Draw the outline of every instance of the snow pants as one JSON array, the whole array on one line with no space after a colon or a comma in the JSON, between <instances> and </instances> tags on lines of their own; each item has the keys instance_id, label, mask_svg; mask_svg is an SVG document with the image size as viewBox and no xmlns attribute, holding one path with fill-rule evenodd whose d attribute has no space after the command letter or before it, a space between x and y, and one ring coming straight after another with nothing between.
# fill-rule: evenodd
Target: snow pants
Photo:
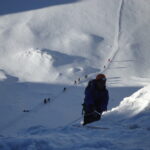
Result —
<instances>
[{"instance_id":1,"label":"snow pants","mask_svg":"<svg viewBox=\"0 0 150 150\"><path fill-rule=\"evenodd\" d=\"M94 111L94 112L89 113L85 113L84 116L84 121L83 125L85 125L89 123L91 123L95 121L97 121L101 119L101 113L98 113Z\"/></svg>"}]
</instances>

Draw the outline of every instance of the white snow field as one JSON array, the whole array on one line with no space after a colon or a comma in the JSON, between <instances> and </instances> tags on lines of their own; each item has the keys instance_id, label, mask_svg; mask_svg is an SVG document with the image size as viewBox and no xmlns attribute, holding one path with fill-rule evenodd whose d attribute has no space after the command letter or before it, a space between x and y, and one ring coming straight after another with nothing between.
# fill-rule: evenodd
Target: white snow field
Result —
<instances>
[{"instance_id":1,"label":"white snow field","mask_svg":"<svg viewBox=\"0 0 150 150\"><path fill-rule=\"evenodd\" d=\"M7 0L1 0L0 3L0 150L149 150L150 146L150 58L150 26L150 0L37 0L28 0L24 1L16 0L11 1ZM107 77L107 87L110 95L108 111L104 113L101 120L90 124L98 128L94 129L86 127L74 127L82 121L81 109L84 97L84 90L89 80L94 78L99 73L105 73ZM44 98L51 98L48 103L44 105ZM88 75L87 79L84 75Z\"/></svg>"}]
</instances>

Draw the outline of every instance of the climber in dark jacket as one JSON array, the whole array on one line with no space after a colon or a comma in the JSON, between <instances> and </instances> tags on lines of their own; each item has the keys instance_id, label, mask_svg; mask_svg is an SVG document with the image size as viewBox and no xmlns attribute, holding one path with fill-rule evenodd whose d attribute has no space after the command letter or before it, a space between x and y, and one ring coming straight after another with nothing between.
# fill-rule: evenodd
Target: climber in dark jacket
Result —
<instances>
[{"instance_id":1,"label":"climber in dark jacket","mask_svg":"<svg viewBox=\"0 0 150 150\"><path fill-rule=\"evenodd\" d=\"M83 125L85 125L94 121L100 120L102 113L102 112L107 111L107 107L109 98L108 90L106 88L106 78L104 74L98 74L96 77L96 79L89 81L88 85L85 90L85 97L83 106L84 114L84 121Z\"/></svg>"}]
</instances>

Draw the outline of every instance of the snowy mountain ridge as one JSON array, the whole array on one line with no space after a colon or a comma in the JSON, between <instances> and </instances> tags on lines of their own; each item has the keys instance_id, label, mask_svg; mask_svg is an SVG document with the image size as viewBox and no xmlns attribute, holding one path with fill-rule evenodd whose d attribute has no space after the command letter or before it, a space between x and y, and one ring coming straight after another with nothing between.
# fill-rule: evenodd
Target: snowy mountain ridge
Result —
<instances>
[{"instance_id":1,"label":"snowy mountain ridge","mask_svg":"<svg viewBox=\"0 0 150 150\"><path fill-rule=\"evenodd\" d=\"M108 0L98 0L70 1L70 3L66 5L56 5L63 3L67 3L67 1L61 1L57 0L56 2L51 2L56 4L42 9L36 9L32 11L27 11L19 13L1 15L1 23L0 21L1 32L0 37L1 43L0 56L1 54L0 64L0 68L10 75L17 77L21 81L30 81L54 83L55 82L62 82L67 83L72 82L71 80L83 75L95 72L100 72L106 64L108 59L114 57L118 63L113 62L113 68L119 69L119 71L112 69L106 73L109 77L112 74L120 77L123 85L126 84L126 81L131 79L136 82L136 78L145 78L147 82L150 73L149 68L149 32L149 1L141 0L143 1L115 0L110 1ZM16 53L25 53L30 49L35 50L37 49L41 51L45 49L51 53L48 53L52 58L51 49L58 55L55 61L60 61L64 54L66 55L65 60L66 64L59 62L59 67L50 63L50 68L44 67L43 69L39 64L39 68L35 65L33 57L21 60L22 56L20 55L16 57ZM35 62L45 61L45 57L41 58L35 58ZM2 11L7 2L1 1ZM32 74L33 70L41 70L43 71L37 73ZM16 5L11 5L14 7L14 11L18 9ZM77 68L72 72L68 72L74 68ZM30 62L31 67L27 67L30 65L25 61ZM71 57L74 56L72 62L68 61L73 58ZM45 4L50 2L45 0ZM20 6L24 10L25 6ZM53 72L54 76L50 73ZM16 2L21 3L16 0Z\"/></svg>"}]
</instances>

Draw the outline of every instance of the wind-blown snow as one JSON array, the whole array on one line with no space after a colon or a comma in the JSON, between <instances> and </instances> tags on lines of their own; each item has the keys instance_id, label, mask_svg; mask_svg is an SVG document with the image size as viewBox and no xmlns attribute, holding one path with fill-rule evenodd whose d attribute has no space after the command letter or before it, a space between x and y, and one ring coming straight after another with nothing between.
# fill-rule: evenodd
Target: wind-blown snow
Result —
<instances>
[{"instance_id":1,"label":"wind-blown snow","mask_svg":"<svg viewBox=\"0 0 150 150\"><path fill-rule=\"evenodd\" d=\"M95 0L52 0L36 1L32 0L24 2L17 0L11 2L7 0L1 0L0 3L0 119L0 149L4 150L15 149L25 149L29 150L40 149L44 150L55 149L74 150L78 149L93 150L99 149L106 150L149 150L150 145L149 140L150 136L149 132L150 87L150 67L149 51L150 43L150 30L149 26L150 20L150 2L147 0ZM108 111L104 113L101 121L91 124L95 126L107 127L107 130L80 128L73 127L72 124L78 123L82 120L81 111L81 107L84 97L84 89L90 79L95 78L95 75L100 72L105 73L107 77L107 85L110 96ZM50 98L50 102L44 105L44 98ZM88 75L86 79L85 75Z\"/></svg>"},{"instance_id":2,"label":"wind-blown snow","mask_svg":"<svg viewBox=\"0 0 150 150\"><path fill-rule=\"evenodd\" d=\"M2 80L6 79L6 77L3 71L0 71L0 80Z\"/></svg>"},{"instance_id":3,"label":"wind-blown snow","mask_svg":"<svg viewBox=\"0 0 150 150\"><path fill-rule=\"evenodd\" d=\"M113 114L114 115L116 120L128 120L133 119L133 120L129 122L133 123L131 122L135 123L135 120L141 124L141 127L143 127L144 122L148 124L144 124L147 126L148 129L150 127L148 122L149 122L148 119L149 118L148 115L150 112L150 86L147 86L134 93L134 94L129 97L124 98L121 102L120 105L115 108L114 108L107 113L108 117L110 115L112 119ZM144 119L145 120L141 121L143 117Z\"/></svg>"}]
</instances>

